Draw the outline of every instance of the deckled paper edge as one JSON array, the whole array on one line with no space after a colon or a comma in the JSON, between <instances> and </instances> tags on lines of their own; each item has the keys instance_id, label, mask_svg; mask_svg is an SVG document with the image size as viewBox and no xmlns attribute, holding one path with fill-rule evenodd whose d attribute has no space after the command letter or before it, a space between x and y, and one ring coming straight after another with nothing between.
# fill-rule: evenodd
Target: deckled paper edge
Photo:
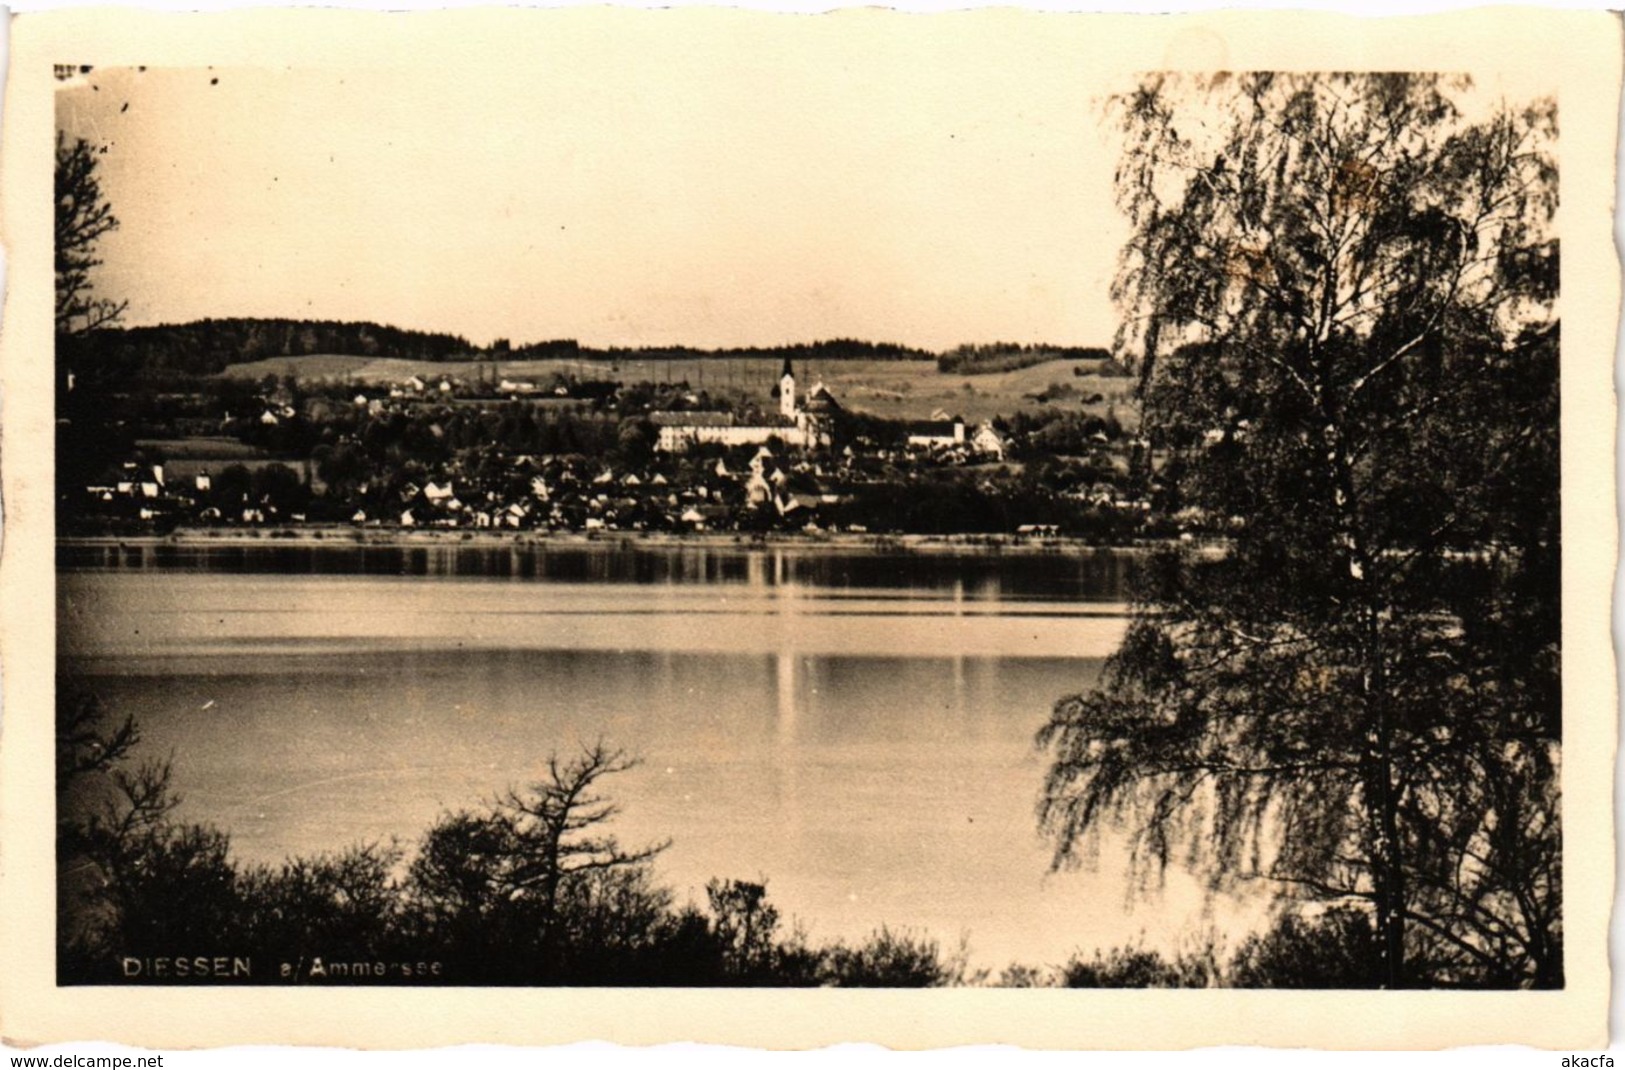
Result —
<instances>
[{"instance_id":1,"label":"deckled paper edge","mask_svg":"<svg viewBox=\"0 0 1625 1070\"><path fill-rule=\"evenodd\" d=\"M0 439L6 532L0 555L0 662L5 690L0 736L0 1035L13 1045L96 1038L171 1049L246 1044L310 1044L390 1049L473 1042L529 1045L601 1038L634 1045L684 1040L789 1049L866 1039L902 1049L1007 1042L1032 1047L1178 1048L1239 1043L1318 1047L1417 1048L1506 1042L1585 1050L1605 1044L1609 985L1606 933L1614 894L1613 769L1616 700L1610 600L1616 551L1612 368L1620 284L1611 228L1621 49L1621 22L1607 13L1495 10L1386 21L1280 11L1152 17L1038 14L1007 10L920 16L869 10L828 14L836 32L863 33L866 21L901 17L956 20L967 34L1019 19L1085 20L1137 69L1466 69L1528 66L1560 72L1564 346L1562 371L1564 514L1565 801L1567 989L1552 993L1445 993L1129 992L1020 990L874 991L128 989L54 988L51 739L54 639L49 191L53 62L217 66L294 63L358 66L456 61L559 20L664 18L693 33L785 16L714 9L639 11L596 8L537 12L490 10L393 15L315 10L169 15L103 8L19 15L14 22L0 176L9 280L0 350Z\"/></svg>"}]
</instances>

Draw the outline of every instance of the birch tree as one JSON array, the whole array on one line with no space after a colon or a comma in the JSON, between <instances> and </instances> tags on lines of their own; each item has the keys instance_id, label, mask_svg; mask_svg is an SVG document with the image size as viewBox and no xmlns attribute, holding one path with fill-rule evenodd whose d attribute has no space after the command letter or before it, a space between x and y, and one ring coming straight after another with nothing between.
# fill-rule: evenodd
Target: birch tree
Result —
<instances>
[{"instance_id":1,"label":"birch tree","mask_svg":"<svg viewBox=\"0 0 1625 1070\"><path fill-rule=\"evenodd\" d=\"M1149 77L1114 103L1124 145L1116 186L1132 230L1113 290L1124 317L1116 348L1136 361L1153 481L1222 547L1216 553L1161 552L1142 572L1126 637L1097 690L1061 700L1039 738L1052 757L1038 812L1061 866L1080 860L1105 822L1128 821L1142 873L1152 877L1176 855L1204 867L1215 888L1255 879L1290 902L1362 907L1372 919L1371 980L1380 985L1561 985L1560 721L1558 572L1556 126L1554 104L1486 105L1467 81L1427 74L1259 74Z\"/></svg>"}]
</instances>

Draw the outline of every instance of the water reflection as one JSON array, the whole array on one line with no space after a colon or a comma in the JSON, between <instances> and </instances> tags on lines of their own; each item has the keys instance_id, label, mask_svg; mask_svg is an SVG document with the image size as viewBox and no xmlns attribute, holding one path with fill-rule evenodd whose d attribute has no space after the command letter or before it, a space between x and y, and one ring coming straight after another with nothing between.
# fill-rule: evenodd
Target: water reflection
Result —
<instances>
[{"instance_id":1,"label":"water reflection","mask_svg":"<svg viewBox=\"0 0 1625 1070\"><path fill-rule=\"evenodd\" d=\"M787 649L781 649L776 658L775 676L777 688L777 735L782 742L794 742L797 708L796 655Z\"/></svg>"},{"instance_id":2,"label":"water reflection","mask_svg":"<svg viewBox=\"0 0 1625 1070\"><path fill-rule=\"evenodd\" d=\"M1046 553L937 548L913 551L807 546L736 547L645 545L630 541L611 543L393 546L267 539L263 542L195 543L91 541L59 544L56 556L59 570L149 570L278 575L378 575L504 579L649 585L741 585L766 590L800 585L839 590L930 592L960 600L995 601L1001 598L1114 601L1122 599L1133 554L1105 549Z\"/></svg>"},{"instance_id":3,"label":"water reflection","mask_svg":"<svg viewBox=\"0 0 1625 1070\"><path fill-rule=\"evenodd\" d=\"M186 819L220 824L243 859L268 862L396 836L407 845L439 815L535 778L548 753L601 737L645 759L615 787L627 842L674 838L661 877L699 900L710 877L769 878L775 903L821 936L863 937L880 923L921 928L950 944L968 928L981 963L1056 961L1070 950L1130 940L1119 872L1046 880L1049 855L1036 833L1032 808L1042 772L1032 739L1056 698L1088 686L1121 636L1122 555L819 554L799 548L173 546L104 544L63 548L58 586L59 669L142 722L146 756L173 757Z\"/></svg>"}]
</instances>

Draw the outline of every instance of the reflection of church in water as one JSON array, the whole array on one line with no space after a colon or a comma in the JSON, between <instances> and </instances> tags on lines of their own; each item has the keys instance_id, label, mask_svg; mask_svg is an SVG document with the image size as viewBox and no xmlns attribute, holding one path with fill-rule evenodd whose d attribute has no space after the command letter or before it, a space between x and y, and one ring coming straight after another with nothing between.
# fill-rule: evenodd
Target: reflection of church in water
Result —
<instances>
[{"instance_id":1,"label":"reflection of church in water","mask_svg":"<svg viewBox=\"0 0 1625 1070\"><path fill-rule=\"evenodd\" d=\"M727 446L762 445L775 441L789 447L805 449L830 447L842 408L822 382L816 382L803 398L798 398L795 377L790 359L786 357L781 375L772 393L778 402L778 415L753 423L741 423L732 412L654 412L649 417L658 430L657 449L668 452L682 452L698 443L714 443Z\"/></svg>"},{"instance_id":2,"label":"reflection of church in water","mask_svg":"<svg viewBox=\"0 0 1625 1070\"><path fill-rule=\"evenodd\" d=\"M871 720L906 711L914 718L945 727L961 723L972 711L1000 708L1006 697L1000 692L1002 659L977 632L990 615L976 607L977 590L958 578L947 588L903 596L904 606L875 609L862 604L868 600L835 599L844 605L837 610L817 579L797 570L797 552L769 546L746 554L744 581L753 598L769 602L759 633L764 641L763 671L773 700L774 733L782 743L811 740L855 742L869 737ZM849 613L868 621L878 614L899 620L879 643L851 640L841 618ZM846 704L859 695L886 700L878 707L852 708ZM863 683L850 679L855 671Z\"/></svg>"}]
</instances>

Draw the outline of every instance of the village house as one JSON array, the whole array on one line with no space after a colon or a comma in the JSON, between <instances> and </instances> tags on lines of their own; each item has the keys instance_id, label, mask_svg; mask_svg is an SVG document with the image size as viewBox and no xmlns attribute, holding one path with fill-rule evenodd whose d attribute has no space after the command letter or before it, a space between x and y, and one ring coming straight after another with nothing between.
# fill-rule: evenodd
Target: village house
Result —
<instances>
[{"instance_id":1,"label":"village house","mask_svg":"<svg viewBox=\"0 0 1625 1070\"><path fill-rule=\"evenodd\" d=\"M971 436L970 445L979 454L1000 462L1005 460L1007 445L1005 437L989 424L981 424Z\"/></svg>"},{"instance_id":2,"label":"village house","mask_svg":"<svg viewBox=\"0 0 1625 1070\"><path fill-rule=\"evenodd\" d=\"M963 445L966 440L966 426L962 417L948 415L939 409L931 420L910 422L906 431L906 444L911 447L924 448L943 448Z\"/></svg>"}]
</instances>

